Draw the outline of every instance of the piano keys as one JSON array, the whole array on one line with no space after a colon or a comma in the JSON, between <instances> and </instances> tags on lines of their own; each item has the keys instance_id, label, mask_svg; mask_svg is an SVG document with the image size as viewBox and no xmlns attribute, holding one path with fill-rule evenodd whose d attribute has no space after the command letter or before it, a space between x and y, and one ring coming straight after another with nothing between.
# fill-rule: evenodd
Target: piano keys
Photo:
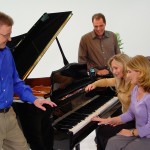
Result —
<instances>
[{"instance_id":1,"label":"piano keys","mask_svg":"<svg viewBox=\"0 0 150 150\"><path fill-rule=\"evenodd\" d=\"M83 117L85 114L85 119L84 117L82 121L82 118L77 124L73 125L72 124L72 128L69 129L69 132L73 132L71 133L75 134L81 130L88 124L90 123L92 118L96 116L103 116L104 112L105 114L106 109L107 111L117 103L118 103L118 98L116 97L111 98L113 99L108 99L107 103L106 100L107 100L106 98L108 97L102 97L106 99L104 101L103 99L99 97L100 98L96 98L98 99L98 103L96 100L94 101L95 105L93 104L89 104L93 106L93 107L95 106L96 108L90 111L88 111L90 107L87 106L89 105L87 105L81 109L73 113L81 115L82 113ZM106 102L102 105L100 105L99 102L100 101ZM94 96L93 100L95 98ZM91 102L91 99L90 100Z\"/></svg>"},{"instance_id":2,"label":"piano keys","mask_svg":"<svg viewBox=\"0 0 150 150\"><path fill-rule=\"evenodd\" d=\"M66 114L60 119L54 121L53 125L56 129L64 131L62 130L64 130L68 132L72 132L74 135L81 130L88 124L90 123L92 118L96 116L103 116L104 112L114 106L118 103L118 98L116 97L114 97L110 99L110 97L102 97L100 98L97 94L96 96L88 100L84 105L85 106L81 105L77 110L74 110ZM92 107L92 109L89 108Z\"/></svg>"},{"instance_id":3,"label":"piano keys","mask_svg":"<svg viewBox=\"0 0 150 150\"><path fill-rule=\"evenodd\" d=\"M62 150L73 150L74 147L76 150L80 150L80 144L84 138L86 138L95 128L96 130L97 125L95 122L91 122L91 118L95 116L99 116L105 118L110 116L111 115L120 108L120 104L117 97L113 97L112 99L107 99L107 102L102 105L99 105L99 108L95 110L91 110L91 114L87 114L87 112L84 114L80 114L75 112L74 114L70 114L70 115L64 118L59 122L55 121L58 123L53 122L53 126L55 129L55 135L54 148ZM103 97L103 99L99 99L100 97L96 100L100 101L105 99L109 97ZM97 102L97 108L98 106L99 102L98 104ZM87 106L87 108L86 111L88 108Z\"/></svg>"}]
</instances>

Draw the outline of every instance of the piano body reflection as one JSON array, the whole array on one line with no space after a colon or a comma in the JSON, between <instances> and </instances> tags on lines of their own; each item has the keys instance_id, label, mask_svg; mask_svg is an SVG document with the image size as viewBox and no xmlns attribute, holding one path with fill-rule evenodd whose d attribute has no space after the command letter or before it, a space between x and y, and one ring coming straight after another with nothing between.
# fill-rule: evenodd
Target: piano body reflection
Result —
<instances>
[{"instance_id":1,"label":"piano body reflection","mask_svg":"<svg viewBox=\"0 0 150 150\"><path fill-rule=\"evenodd\" d=\"M113 113L120 107L120 103L115 95L115 91L110 88L101 88L85 94L84 87L94 81L87 73L87 66L84 64L72 63L68 63L62 50L59 42L57 36L61 30L70 18L72 16L72 12L63 12L47 14L48 13L43 14L40 18L30 30L26 33L17 37L12 38L12 42L7 44L12 50L12 51L18 72L20 76L25 82L31 86L36 96L41 96L50 99L55 102L59 106L54 109L46 105L47 110L48 111L44 112L35 107L34 105L26 103L21 103L17 100L14 101L14 108L19 118L22 129L26 138L30 145L32 150L53 150L53 136L54 138L54 148L62 150L72 150L74 147L79 150L80 148L80 142L94 130L98 125L90 121L93 116L99 115L102 117L108 117ZM45 53L49 47L56 38L64 63L64 67L55 71L52 71L50 77L30 79L26 79ZM52 133L54 128L54 134Z\"/></svg>"}]
</instances>

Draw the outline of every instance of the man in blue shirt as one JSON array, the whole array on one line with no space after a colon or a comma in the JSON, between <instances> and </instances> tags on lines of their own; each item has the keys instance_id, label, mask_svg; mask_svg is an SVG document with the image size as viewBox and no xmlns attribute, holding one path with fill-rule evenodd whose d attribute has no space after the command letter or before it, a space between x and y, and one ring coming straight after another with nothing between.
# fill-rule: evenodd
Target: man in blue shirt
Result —
<instances>
[{"instance_id":1,"label":"man in blue shirt","mask_svg":"<svg viewBox=\"0 0 150 150\"><path fill-rule=\"evenodd\" d=\"M51 107L55 107L57 105L56 104L49 100L43 99L39 99L33 95L31 88L29 86L25 85L24 81L20 79L17 71L16 68L12 54L10 50L6 45L7 41L11 41L11 35L13 23L13 19L9 16L1 12L0 13L0 149L9 150L29 150L26 140L22 132L19 127L14 110L11 106L13 102L13 97L14 93L18 95L22 101L27 102L29 102L33 104L37 107L45 111L46 109L43 105L43 104L47 104L51 106Z\"/></svg>"}]
</instances>

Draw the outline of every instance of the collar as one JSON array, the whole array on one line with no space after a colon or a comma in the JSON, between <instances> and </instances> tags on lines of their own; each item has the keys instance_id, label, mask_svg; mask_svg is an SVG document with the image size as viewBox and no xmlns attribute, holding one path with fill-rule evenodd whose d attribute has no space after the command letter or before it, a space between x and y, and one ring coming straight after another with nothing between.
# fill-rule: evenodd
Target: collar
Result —
<instances>
[{"instance_id":1,"label":"collar","mask_svg":"<svg viewBox=\"0 0 150 150\"><path fill-rule=\"evenodd\" d=\"M0 51L4 51L7 47L6 45L4 48L0 48Z\"/></svg>"},{"instance_id":2,"label":"collar","mask_svg":"<svg viewBox=\"0 0 150 150\"><path fill-rule=\"evenodd\" d=\"M107 38L111 37L110 36L110 35L109 31L104 31L104 33L102 37L102 39ZM95 34L94 30L93 29L92 34L92 38L94 39L99 37Z\"/></svg>"}]
</instances>

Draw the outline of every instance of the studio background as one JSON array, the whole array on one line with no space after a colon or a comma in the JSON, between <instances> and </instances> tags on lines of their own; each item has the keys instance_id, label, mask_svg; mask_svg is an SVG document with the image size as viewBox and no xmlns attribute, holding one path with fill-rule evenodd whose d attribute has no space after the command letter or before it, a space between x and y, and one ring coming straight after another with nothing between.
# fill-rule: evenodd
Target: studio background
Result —
<instances>
[{"instance_id":1,"label":"studio background","mask_svg":"<svg viewBox=\"0 0 150 150\"><path fill-rule=\"evenodd\" d=\"M69 62L77 62L78 50L79 42L82 35L94 29L93 28L91 18L94 13L100 12L104 14L106 18L106 30L111 30L111 31L119 33L123 43L123 47L122 51L126 53L131 56L133 56L137 54L141 54L146 56L149 55L150 47L150 41L149 37L150 33L150 21L149 17L150 11L150 0L87 0L0 0L0 11L4 12L8 14L13 18L15 23L13 27L12 37L28 32L28 31L42 15L44 12L50 13L68 11L72 11L73 15L69 21L63 29L58 36L59 41L66 56ZM60 52L58 47L56 41L54 41L48 50L34 69L28 78L43 77L49 77L52 70L56 70L64 66Z\"/></svg>"}]
</instances>

